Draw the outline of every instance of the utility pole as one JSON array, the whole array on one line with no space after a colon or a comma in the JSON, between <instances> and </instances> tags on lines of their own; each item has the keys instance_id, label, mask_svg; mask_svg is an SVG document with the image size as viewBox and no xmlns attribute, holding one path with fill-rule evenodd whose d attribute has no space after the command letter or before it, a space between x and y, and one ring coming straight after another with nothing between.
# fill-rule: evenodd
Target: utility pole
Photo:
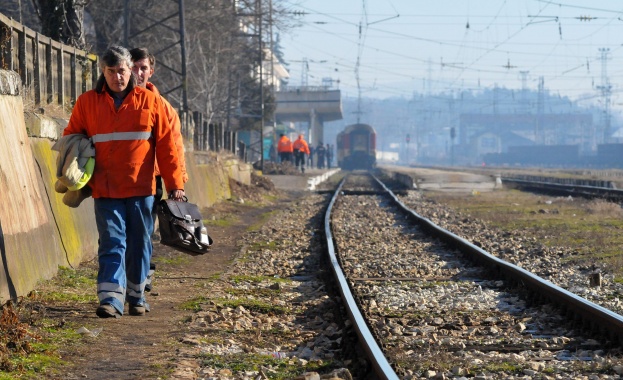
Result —
<instances>
[{"instance_id":1,"label":"utility pole","mask_svg":"<svg viewBox=\"0 0 623 380\"><path fill-rule=\"evenodd\" d=\"M603 99L603 110L601 123L603 129L601 139L601 143L607 143L609 139L610 129L610 99L612 86L610 84L609 79L607 73L607 62L610 48L599 48L601 55L601 63L602 67L601 80L601 85L596 88L601 91L601 95Z\"/></svg>"},{"instance_id":2,"label":"utility pole","mask_svg":"<svg viewBox=\"0 0 623 380\"><path fill-rule=\"evenodd\" d=\"M176 45L180 46L180 57L181 67L179 71L163 63L163 59L159 59L158 65L176 74L180 77L181 84L172 88L165 90L160 89L162 94L166 95L180 89L181 93L178 106L181 111L188 111L187 84L187 66L185 40L184 1L185 0L176 0L177 4L177 11L169 15L164 14L157 19L153 20L152 24L147 26L142 30L131 33L132 15L132 10L130 6L130 0L124 0L124 37L124 46L131 47L133 40L136 40L141 34L159 26L169 30L177 31L180 37L178 41L174 41L170 44L164 47L158 46L159 50L150 49L152 54L157 57ZM177 29L165 24L170 19L172 19L177 16L179 21ZM158 15L154 13L152 16Z\"/></svg>"},{"instance_id":3,"label":"utility pole","mask_svg":"<svg viewBox=\"0 0 623 380\"><path fill-rule=\"evenodd\" d=\"M260 169L263 173L264 167L264 135L263 131L264 127L264 99L263 76L263 62L262 39L262 17L261 0L256 0L256 4L258 32L258 50L259 74L260 96L260 142Z\"/></svg>"},{"instance_id":4,"label":"utility pole","mask_svg":"<svg viewBox=\"0 0 623 380\"><path fill-rule=\"evenodd\" d=\"M309 64L308 60L305 56L302 60L301 81L301 88L306 89L308 85L308 78Z\"/></svg>"},{"instance_id":5,"label":"utility pole","mask_svg":"<svg viewBox=\"0 0 623 380\"><path fill-rule=\"evenodd\" d=\"M185 28L184 5L184 0L179 0L178 4L179 14L179 30L180 36L181 62L182 98L182 103L181 108L183 112L188 111L187 84L187 67L186 58L185 35Z\"/></svg>"},{"instance_id":6,"label":"utility pole","mask_svg":"<svg viewBox=\"0 0 623 380\"><path fill-rule=\"evenodd\" d=\"M526 114L529 110L527 96L528 89L527 88L527 77L529 73L529 71L520 71L521 81L522 86L521 87L521 95L520 99L521 109L521 113Z\"/></svg>"},{"instance_id":7,"label":"utility pole","mask_svg":"<svg viewBox=\"0 0 623 380\"><path fill-rule=\"evenodd\" d=\"M535 127L535 143L538 145L545 144L545 135L544 131L542 127L542 120L544 112L544 76L539 77L538 88L537 107L537 111Z\"/></svg>"}]
</instances>

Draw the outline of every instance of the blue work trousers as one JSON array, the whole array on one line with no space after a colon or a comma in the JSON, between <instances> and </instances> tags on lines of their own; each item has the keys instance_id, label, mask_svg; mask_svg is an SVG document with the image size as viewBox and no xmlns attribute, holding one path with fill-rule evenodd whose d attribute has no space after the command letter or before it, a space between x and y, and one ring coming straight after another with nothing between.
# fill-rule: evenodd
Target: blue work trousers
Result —
<instances>
[{"instance_id":1,"label":"blue work trousers","mask_svg":"<svg viewBox=\"0 0 623 380\"><path fill-rule=\"evenodd\" d=\"M144 291L147 277L149 270L152 250L151 237L153 232L154 224L151 213L154 202L154 196L140 196L116 199L108 198L98 198L94 199L96 222L99 234L97 291L100 304L110 304L123 314L125 300L131 305L141 305L149 307L145 302Z\"/></svg>"}]
</instances>

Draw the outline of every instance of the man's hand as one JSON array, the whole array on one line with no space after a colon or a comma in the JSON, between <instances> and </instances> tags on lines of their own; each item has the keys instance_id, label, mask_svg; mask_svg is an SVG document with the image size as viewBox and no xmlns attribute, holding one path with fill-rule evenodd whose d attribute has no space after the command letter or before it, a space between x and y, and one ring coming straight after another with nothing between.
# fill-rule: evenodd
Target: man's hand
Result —
<instances>
[{"instance_id":1,"label":"man's hand","mask_svg":"<svg viewBox=\"0 0 623 380\"><path fill-rule=\"evenodd\" d=\"M184 190L172 190L169 195L169 199L171 199L179 201L183 201L185 196L185 194Z\"/></svg>"}]
</instances>

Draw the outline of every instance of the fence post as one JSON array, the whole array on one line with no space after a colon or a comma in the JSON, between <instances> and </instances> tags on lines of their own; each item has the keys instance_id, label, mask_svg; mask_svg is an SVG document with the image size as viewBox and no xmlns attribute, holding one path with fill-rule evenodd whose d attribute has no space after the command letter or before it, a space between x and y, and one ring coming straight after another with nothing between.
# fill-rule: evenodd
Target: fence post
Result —
<instances>
[{"instance_id":1,"label":"fence post","mask_svg":"<svg viewBox=\"0 0 623 380\"><path fill-rule=\"evenodd\" d=\"M54 88L53 81L52 56L52 52L51 39L48 38L48 42L45 47L46 63L45 62L47 78L46 79L46 100L47 104L51 104L53 101Z\"/></svg>"},{"instance_id":2,"label":"fence post","mask_svg":"<svg viewBox=\"0 0 623 380\"><path fill-rule=\"evenodd\" d=\"M91 86L93 89L96 88L96 85L99 78L99 67L97 57L95 60L91 62L91 76L92 84Z\"/></svg>"},{"instance_id":3,"label":"fence post","mask_svg":"<svg viewBox=\"0 0 623 380\"><path fill-rule=\"evenodd\" d=\"M71 90L70 88L71 94L71 101L74 102L77 98L77 69L76 71L77 64L76 53L76 49L74 46L72 54L70 55L71 83Z\"/></svg>"},{"instance_id":4,"label":"fence post","mask_svg":"<svg viewBox=\"0 0 623 380\"><path fill-rule=\"evenodd\" d=\"M62 45L61 45L58 52L57 61L57 71L58 89L57 87L58 103L59 105L64 106L65 102L65 94L64 71L64 50Z\"/></svg>"},{"instance_id":5,"label":"fence post","mask_svg":"<svg viewBox=\"0 0 623 380\"><path fill-rule=\"evenodd\" d=\"M8 21L11 25L3 25L0 29L0 40L6 41L6 44L0 46L1 49L0 54L0 62L2 65L0 68L12 71L14 62L13 58L13 54L14 46L12 35L12 26L13 21L12 18Z\"/></svg>"},{"instance_id":6,"label":"fence post","mask_svg":"<svg viewBox=\"0 0 623 380\"><path fill-rule=\"evenodd\" d=\"M201 127L203 123L202 120L202 116L203 116L200 112L196 111L193 111L193 119L195 126L196 131L195 136L196 137L195 142L195 150L203 150L202 143L202 138L203 132Z\"/></svg>"},{"instance_id":7,"label":"fence post","mask_svg":"<svg viewBox=\"0 0 623 380\"><path fill-rule=\"evenodd\" d=\"M209 143L209 149L213 151L217 151L216 144L216 129L214 124L210 124L208 127Z\"/></svg>"},{"instance_id":8,"label":"fence post","mask_svg":"<svg viewBox=\"0 0 623 380\"><path fill-rule=\"evenodd\" d=\"M226 131L224 133L224 150L230 150L230 146L229 133L230 132Z\"/></svg>"},{"instance_id":9,"label":"fence post","mask_svg":"<svg viewBox=\"0 0 623 380\"><path fill-rule=\"evenodd\" d=\"M83 51L80 55L80 59L81 75L81 87L82 93L86 92L87 90L87 78L89 74L89 70L87 68L88 66L86 54Z\"/></svg>"},{"instance_id":10,"label":"fence post","mask_svg":"<svg viewBox=\"0 0 623 380\"><path fill-rule=\"evenodd\" d=\"M217 137L216 146L216 151L220 152L223 148L223 132L222 123L217 123L215 124L216 130L216 139Z\"/></svg>"},{"instance_id":11,"label":"fence post","mask_svg":"<svg viewBox=\"0 0 623 380\"><path fill-rule=\"evenodd\" d=\"M23 87L28 85L27 75L26 54L26 36L25 27L22 27L20 32L18 32L18 63L19 67L18 68Z\"/></svg>"},{"instance_id":12,"label":"fence post","mask_svg":"<svg viewBox=\"0 0 623 380\"><path fill-rule=\"evenodd\" d=\"M40 58L39 50L40 34L36 33L32 45L33 43L33 85L35 104L40 106L42 97L41 94L41 81Z\"/></svg>"},{"instance_id":13,"label":"fence post","mask_svg":"<svg viewBox=\"0 0 623 380\"><path fill-rule=\"evenodd\" d=\"M206 151L208 151L212 149L212 147L210 147L210 125L209 127L208 122L207 120L203 122L203 147L204 145Z\"/></svg>"}]
</instances>

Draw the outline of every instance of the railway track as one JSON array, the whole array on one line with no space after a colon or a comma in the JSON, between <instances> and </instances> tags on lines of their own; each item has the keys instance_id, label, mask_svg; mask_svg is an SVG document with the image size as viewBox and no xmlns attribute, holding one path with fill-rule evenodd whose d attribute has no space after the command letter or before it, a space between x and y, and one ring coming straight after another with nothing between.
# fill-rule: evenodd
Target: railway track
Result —
<instances>
[{"instance_id":1,"label":"railway track","mask_svg":"<svg viewBox=\"0 0 623 380\"><path fill-rule=\"evenodd\" d=\"M358 334L370 357L370 362L379 378L476 377L491 379L541 375L553 378L575 378L599 374L617 376L622 372L620 348L623 337L623 317L583 299L512 264L506 263L463 239L434 225L414 212L405 209L404 204L383 185L368 176L351 175L341 182L327 210L325 226L332 265Z\"/></svg>"}]
</instances>

